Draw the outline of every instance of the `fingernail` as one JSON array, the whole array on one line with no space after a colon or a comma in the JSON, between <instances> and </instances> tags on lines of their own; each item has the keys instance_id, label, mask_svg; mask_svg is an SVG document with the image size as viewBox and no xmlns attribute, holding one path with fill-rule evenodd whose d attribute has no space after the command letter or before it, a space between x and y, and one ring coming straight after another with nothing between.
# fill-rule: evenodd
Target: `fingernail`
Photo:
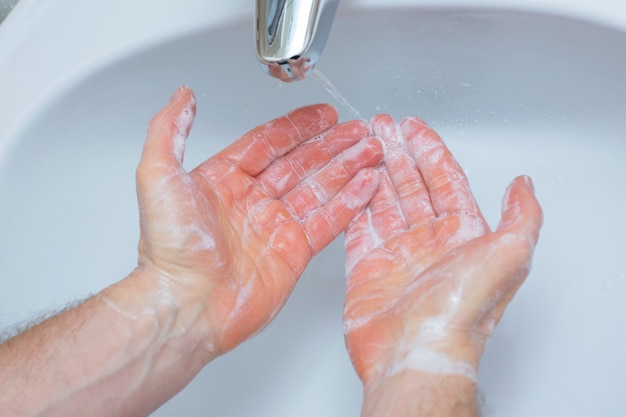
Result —
<instances>
[{"instance_id":1,"label":"fingernail","mask_svg":"<svg viewBox=\"0 0 626 417\"><path fill-rule=\"evenodd\" d=\"M531 177L529 176L524 175L523 178L525 182L529 187L532 191L534 193L535 193L535 189L534 184Z\"/></svg>"},{"instance_id":2,"label":"fingernail","mask_svg":"<svg viewBox=\"0 0 626 417\"><path fill-rule=\"evenodd\" d=\"M172 103L178 100L185 92L188 88L185 86L180 86L173 94L170 99L170 103Z\"/></svg>"}]
</instances>

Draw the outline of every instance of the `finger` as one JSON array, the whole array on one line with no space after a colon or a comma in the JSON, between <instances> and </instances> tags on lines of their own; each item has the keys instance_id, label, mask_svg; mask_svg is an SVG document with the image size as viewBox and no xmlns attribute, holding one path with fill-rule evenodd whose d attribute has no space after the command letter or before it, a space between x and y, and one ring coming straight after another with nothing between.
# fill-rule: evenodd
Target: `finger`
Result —
<instances>
[{"instance_id":1,"label":"finger","mask_svg":"<svg viewBox=\"0 0 626 417\"><path fill-rule=\"evenodd\" d=\"M379 140L372 138L367 138L343 152L324 168L301 183L283 198L284 203L289 207L293 215L300 219L304 218L311 212L327 204L361 169L378 165L382 160L383 155L382 146Z\"/></svg>"},{"instance_id":2,"label":"finger","mask_svg":"<svg viewBox=\"0 0 626 417\"><path fill-rule=\"evenodd\" d=\"M303 221L303 228L309 240L313 255L317 254L340 234L348 225L367 205L376 191L379 183L379 175L375 169L368 168L362 170L328 203L313 213Z\"/></svg>"},{"instance_id":3,"label":"finger","mask_svg":"<svg viewBox=\"0 0 626 417\"><path fill-rule=\"evenodd\" d=\"M389 176L384 168L380 174L380 184L377 193L372 199L369 206L371 211L371 224L376 235L382 240L386 240L400 232L408 230L408 226L400 206L400 202L395 189Z\"/></svg>"},{"instance_id":4,"label":"finger","mask_svg":"<svg viewBox=\"0 0 626 417\"><path fill-rule=\"evenodd\" d=\"M196 109L196 100L192 90L186 87L180 87L173 95L168 104L150 121L148 132L138 170L138 176L142 178L147 177L152 178L154 174L171 174L172 168L182 169L186 141L194 120Z\"/></svg>"},{"instance_id":5,"label":"finger","mask_svg":"<svg viewBox=\"0 0 626 417\"><path fill-rule=\"evenodd\" d=\"M387 173L383 169L379 169L379 186L368 206L348 227L345 234L346 266L347 276L361 259L390 238L404 230L408 229L401 212L396 194Z\"/></svg>"},{"instance_id":6,"label":"finger","mask_svg":"<svg viewBox=\"0 0 626 417\"><path fill-rule=\"evenodd\" d=\"M407 142L407 149L415 161L429 191L433 209L437 215L462 214L475 214L480 215L478 207L470 188L469 183L463 171L436 132L429 127L420 119L412 117L404 119L401 123L402 133Z\"/></svg>"},{"instance_id":7,"label":"finger","mask_svg":"<svg viewBox=\"0 0 626 417\"><path fill-rule=\"evenodd\" d=\"M431 219L435 216L428 189L414 160L407 152L402 134L395 121L389 115L378 115L372 120L371 125L374 134L380 137L385 144L385 166L398 197L401 209L408 224L413 225L422 223Z\"/></svg>"},{"instance_id":8,"label":"finger","mask_svg":"<svg viewBox=\"0 0 626 417\"><path fill-rule=\"evenodd\" d=\"M256 176L268 167L273 161L289 152L298 145L321 134L335 126L338 120L338 115L335 108L326 104L320 104L301 108L293 111L288 114L253 129L223 151L218 156L224 158L241 169L249 175Z\"/></svg>"},{"instance_id":9,"label":"finger","mask_svg":"<svg viewBox=\"0 0 626 417\"><path fill-rule=\"evenodd\" d=\"M367 125L359 121L352 121L337 126L316 139L311 140L299 146L281 158L277 160L256 178L262 183L266 190L276 198L281 198L314 172L318 171L325 166L340 153L358 142L369 134Z\"/></svg>"},{"instance_id":10,"label":"finger","mask_svg":"<svg viewBox=\"0 0 626 417\"><path fill-rule=\"evenodd\" d=\"M375 231L372 222L371 208L369 206L356 216L354 220L350 223L345 232L345 238L344 245L346 253L346 276L350 276L351 271L358 262L371 251L380 244L382 240Z\"/></svg>"}]
</instances>

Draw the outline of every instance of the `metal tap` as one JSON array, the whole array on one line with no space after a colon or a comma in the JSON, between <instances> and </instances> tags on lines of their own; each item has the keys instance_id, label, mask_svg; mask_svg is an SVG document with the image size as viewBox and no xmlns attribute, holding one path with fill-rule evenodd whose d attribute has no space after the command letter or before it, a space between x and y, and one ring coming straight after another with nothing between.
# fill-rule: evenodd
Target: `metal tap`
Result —
<instances>
[{"instance_id":1,"label":"metal tap","mask_svg":"<svg viewBox=\"0 0 626 417\"><path fill-rule=\"evenodd\" d=\"M339 0L256 0L256 49L258 58L262 67L268 74L285 82L290 82L303 79L312 71L319 59L326 43L332 24Z\"/></svg>"}]
</instances>

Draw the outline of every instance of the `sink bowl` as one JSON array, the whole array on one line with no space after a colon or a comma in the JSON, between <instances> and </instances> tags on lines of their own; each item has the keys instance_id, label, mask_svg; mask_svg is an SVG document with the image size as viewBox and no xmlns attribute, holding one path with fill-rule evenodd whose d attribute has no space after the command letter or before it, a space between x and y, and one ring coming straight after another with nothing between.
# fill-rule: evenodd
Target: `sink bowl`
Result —
<instances>
[{"instance_id":1,"label":"sink bowl","mask_svg":"<svg viewBox=\"0 0 626 417\"><path fill-rule=\"evenodd\" d=\"M504 189L514 175L532 175L546 215L531 274L512 303L489 344L479 371L485 414L495 417L621 415L626 405L622 392L626 343L626 211L626 6L605 0L605 15L588 20L573 12L583 5L548 1L544 9L504 1L499 9L488 2L449 2L448 7L416 2L347 1L342 2L325 52L318 67L366 118L382 112L398 117L418 115L438 130L466 171L486 218L495 226ZM0 131L0 326L4 327L88 295L124 277L135 265L138 224L134 178L148 122L179 84L191 85L198 97L198 115L188 145L185 164L191 169L254 126L304 104L334 101L314 78L286 86L262 73L255 61L252 38L251 5L238 0L202 20L191 12L209 9L203 2L188 0L189 26L171 23L167 7L150 5L162 19L163 31L123 24L111 29L110 39L96 42L87 20L103 21L116 10L107 4L102 16L67 21L67 40L84 35L94 43L57 43L34 35L47 14L61 13L46 6L29 19L27 12L37 2L22 0L0 29L5 41L15 37L0 54ZM210 365L180 394L155 412L154 416L357 416L363 394L342 342L342 304L345 281L342 239L336 240L311 263L283 311L264 332ZM55 1L66 12L82 6L75 0ZM124 21L142 16L130 10ZM340 107L343 120L353 117ZM28 52L28 40L39 46ZM19 32L22 23L33 32Z\"/></svg>"}]
</instances>

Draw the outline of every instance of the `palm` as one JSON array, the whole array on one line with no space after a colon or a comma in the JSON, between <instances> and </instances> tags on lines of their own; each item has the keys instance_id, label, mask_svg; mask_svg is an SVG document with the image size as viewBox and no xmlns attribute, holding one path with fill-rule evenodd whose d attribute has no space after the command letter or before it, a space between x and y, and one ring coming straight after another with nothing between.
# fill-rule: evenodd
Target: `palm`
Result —
<instances>
[{"instance_id":1,"label":"palm","mask_svg":"<svg viewBox=\"0 0 626 417\"><path fill-rule=\"evenodd\" d=\"M386 171L381 178L381 185L367 210L362 213L346 232L348 283L345 305L346 341L357 372L364 379L371 378L377 367L395 354L400 341L408 340L431 344L428 348L445 349L440 339L441 333L450 339L459 336L455 343L484 340L527 271L527 263L532 251L529 239L511 239L511 227L503 222L496 232L490 232L472 195L462 171L436 134L417 119L405 120L397 132L394 120L380 115L373 122L374 131L382 137L390 151L385 158ZM533 204L519 179L507 198L529 205ZM494 310L487 313L484 307L489 301L495 304ZM436 325L435 335L425 335ZM491 261L494 257L502 261Z\"/></svg>"},{"instance_id":2,"label":"palm","mask_svg":"<svg viewBox=\"0 0 626 417\"><path fill-rule=\"evenodd\" d=\"M347 123L327 132L337 121L336 112L329 106L314 106L298 110L251 131L223 151L188 173L181 166L182 160L170 160L169 164L163 164L164 155L160 155L151 163L149 155L143 157L138 176L142 219L141 254L146 261L156 266L179 287L204 300L204 311L220 350L227 351L258 331L271 320L284 303L310 259L340 233L354 216L369 200L377 185L376 172L361 169L378 163L382 157L380 146L375 140L359 142L368 130L359 122ZM181 109L165 109L162 119Z\"/></svg>"},{"instance_id":3,"label":"palm","mask_svg":"<svg viewBox=\"0 0 626 417\"><path fill-rule=\"evenodd\" d=\"M419 297L419 293L426 289L415 284L425 272L441 259L441 255L463 243L451 239L458 231L458 218L446 218L443 222L439 219L410 229L400 230L382 242L364 256L350 269L348 290L346 303L352 317L371 317L389 314L400 306ZM347 327L350 328L350 320L347 316Z\"/></svg>"},{"instance_id":4,"label":"palm","mask_svg":"<svg viewBox=\"0 0 626 417\"><path fill-rule=\"evenodd\" d=\"M217 330L224 339L222 344L226 346L235 345L257 331L270 321L284 303L304 268L314 254L303 225L290 214L285 203L266 192L261 182L237 168L225 177L215 181L200 180L201 195L206 198L207 204L198 218L211 219L206 226L214 237L215 243L210 249L193 258L189 270L203 271L203 275L214 279L196 282L206 291L213 321L223 328ZM222 176L220 162L202 169L202 176Z\"/></svg>"}]
</instances>

